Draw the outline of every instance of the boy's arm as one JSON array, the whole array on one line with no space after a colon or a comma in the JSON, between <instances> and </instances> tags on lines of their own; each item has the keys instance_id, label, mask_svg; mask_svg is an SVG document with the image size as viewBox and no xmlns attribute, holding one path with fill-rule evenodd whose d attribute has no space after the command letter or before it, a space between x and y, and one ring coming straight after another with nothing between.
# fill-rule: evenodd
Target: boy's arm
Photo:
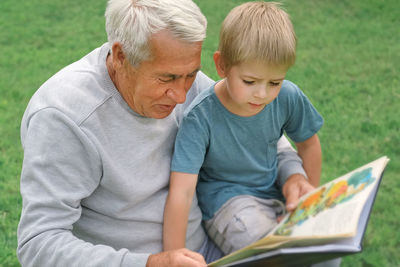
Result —
<instances>
[{"instance_id":1,"label":"boy's arm","mask_svg":"<svg viewBox=\"0 0 400 267\"><path fill-rule=\"evenodd\" d=\"M171 172L169 192L166 203L164 213L163 236L163 249L166 251L185 247L186 234L188 218L189 213L197 182L198 174L193 174L178 172Z\"/></svg>"},{"instance_id":2,"label":"boy's arm","mask_svg":"<svg viewBox=\"0 0 400 267\"><path fill-rule=\"evenodd\" d=\"M322 154L319 139L317 133L308 139L302 142L296 143L297 150L299 155L303 161L303 167L307 174L309 181L313 186L318 187L320 183L320 179L322 160Z\"/></svg>"}]
</instances>

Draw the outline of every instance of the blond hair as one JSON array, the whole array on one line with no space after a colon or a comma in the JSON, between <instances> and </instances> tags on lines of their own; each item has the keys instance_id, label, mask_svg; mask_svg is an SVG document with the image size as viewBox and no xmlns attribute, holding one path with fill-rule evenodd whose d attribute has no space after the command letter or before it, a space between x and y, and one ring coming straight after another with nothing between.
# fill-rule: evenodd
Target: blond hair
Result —
<instances>
[{"instance_id":1,"label":"blond hair","mask_svg":"<svg viewBox=\"0 0 400 267\"><path fill-rule=\"evenodd\" d=\"M296 38L294 30L288 14L282 9L280 3L258 1L260 2L247 2L232 9L225 19L221 27L219 48L224 66L228 69L234 65L249 60L257 60L268 64L291 67L294 64L296 55Z\"/></svg>"}]
</instances>

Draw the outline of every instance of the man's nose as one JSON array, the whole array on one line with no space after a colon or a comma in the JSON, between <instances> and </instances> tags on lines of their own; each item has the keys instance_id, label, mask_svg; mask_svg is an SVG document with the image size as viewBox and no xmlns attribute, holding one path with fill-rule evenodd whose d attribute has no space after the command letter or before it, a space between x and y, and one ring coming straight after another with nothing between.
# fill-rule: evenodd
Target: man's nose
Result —
<instances>
[{"instance_id":1,"label":"man's nose","mask_svg":"<svg viewBox=\"0 0 400 267\"><path fill-rule=\"evenodd\" d=\"M177 79L171 86L167 93L167 96L174 101L179 104L184 103L186 99L186 95L191 86L192 83L188 83L187 79Z\"/></svg>"}]
</instances>

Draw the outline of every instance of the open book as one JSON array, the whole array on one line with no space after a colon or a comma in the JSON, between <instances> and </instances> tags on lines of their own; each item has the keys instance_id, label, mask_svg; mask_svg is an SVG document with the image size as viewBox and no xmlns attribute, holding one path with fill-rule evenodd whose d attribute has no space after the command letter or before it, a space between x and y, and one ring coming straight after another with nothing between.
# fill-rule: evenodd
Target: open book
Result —
<instances>
[{"instance_id":1,"label":"open book","mask_svg":"<svg viewBox=\"0 0 400 267\"><path fill-rule=\"evenodd\" d=\"M302 266L327 260L362 251L361 244L373 204L384 170L389 159L384 156L349 173L323 185L302 197L296 209L292 212L287 214L281 222L264 238L244 248L234 252L210 264L211 267L224 266Z\"/></svg>"}]
</instances>

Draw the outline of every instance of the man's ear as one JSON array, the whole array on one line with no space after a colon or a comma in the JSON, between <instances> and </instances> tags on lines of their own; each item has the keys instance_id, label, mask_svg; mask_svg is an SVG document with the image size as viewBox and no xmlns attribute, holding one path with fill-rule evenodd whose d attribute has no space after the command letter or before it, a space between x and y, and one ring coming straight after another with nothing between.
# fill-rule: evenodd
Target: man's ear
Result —
<instances>
[{"instance_id":1,"label":"man's ear","mask_svg":"<svg viewBox=\"0 0 400 267\"><path fill-rule=\"evenodd\" d=\"M124 63L126 59L126 57L122 49L122 44L118 42L115 42L112 46L112 59L114 69L118 69L124 66Z\"/></svg>"},{"instance_id":2,"label":"man's ear","mask_svg":"<svg viewBox=\"0 0 400 267\"><path fill-rule=\"evenodd\" d=\"M217 72L220 77L223 78L226 76L225 69L225 68L222 57L221 58L221 53L220 51L216 51L213 56L214 61Z\"/></svg>"}]
</instances>

